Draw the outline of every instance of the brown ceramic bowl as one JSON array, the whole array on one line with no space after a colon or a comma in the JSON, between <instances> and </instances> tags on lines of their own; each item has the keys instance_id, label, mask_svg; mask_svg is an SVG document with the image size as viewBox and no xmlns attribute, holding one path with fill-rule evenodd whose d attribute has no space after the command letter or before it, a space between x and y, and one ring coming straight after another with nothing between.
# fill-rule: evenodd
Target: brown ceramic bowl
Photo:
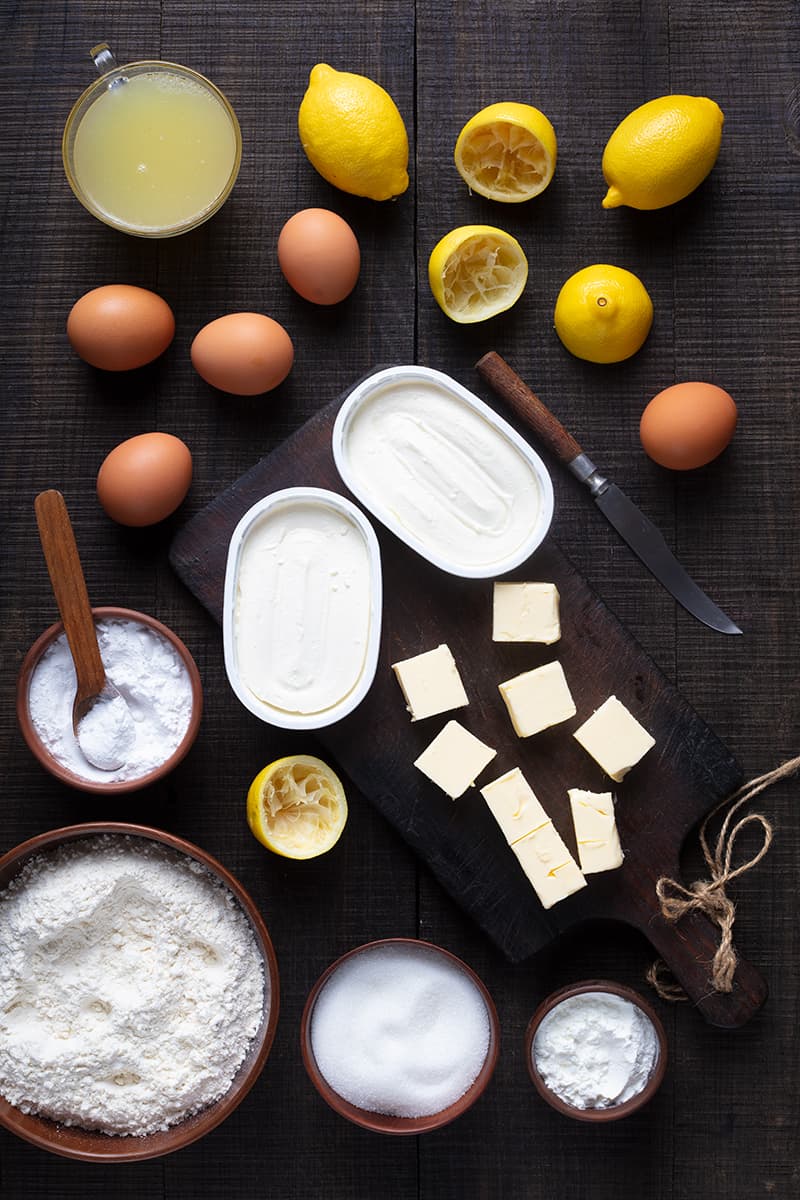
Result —
<instances>
[{"instance_id":1,"label":"brown ceramic bowl","mask_svg":"<svg viewBox=\"0 0 800 1200\"><path fill-rule=\"evenodd\" d=\"M227 1093L205 1109L166 1130L143 1136L119 1136L62 1125L40 1116L25 1114L0 1096L0 1123L13 1133L42 1149L69 1158L105 1163L150 1159L179 1150L207 1134L229 1116L244 1098L259 1076L271 1049L279 1014L279 981L276 957L267 929L253 901L234 877L214 858L184 839L152 828L119 822L97 822L76 825L47 832L24 842L0 858L0 892L6 887L31 857L54 850L63 844L102 834L129 835L158 842L199 862L221 881L236 898L249 920L262 956L268 996L261 1025Z\"/></svg>"},{"instance_id":2,"label":"brown ceramic bowl","mask_svg":"<svg viewBox=\"0 0 800 1200\"><path fill-rule=\"evenodd\" d=\"M135 621L150 627L172 644L181 657L190 676L193 698L191 717L184 737L170 757L151 771L134 779L115 782L106 782L83 779L57 761L42 742L31 719L28 702L30 683L33 672L42 655L63 631L63 625L60 621L46 629L30 648L23 661L18 678L16 703L18 722L27 745L43 767L63 783L86 792L108 795L116 795L138 790L163 778L181 762L195 740L202 715L203 695L199 672L192 656L183 642L166 626L154 618L138 611L112 606L92 608L95 619L109 618Z\"/></svg>"},{"instance_id":3,"label":"brown ceramic bowl","mask_svg":"<svg viewBox=\"0 0 800 1200\"><path fill-rule=\"evenodd\" d=\"M417 939L397 937L377 940L352 949L328 966L309 993L302 1016L300 1036L303 1061L311 1081L324 1100L338 1113L354 1123L374 1132L398 1135L420 1134L445 1126L460 1116L482 1096L491 1078L498 1058L500 1030L497 1012L489 992L477 974L460 959L448 951L431 943ZM402 1117L382 1114L360 1108L346 1100L329 1085L317 1066L311 1043L311 1026L314 1007L324 985L342 964L356 955L381 946L409 946L428 950L462 971L477 988L486 1006L490 1028L487 1054L480 1072L465 1093L451 1105L434 1114L418 1117Z\"/></svg>"},{"instance_id":4,"label":"brown ceramic bowl","mask_svg":"<svg viewBox=\"0 0 800 1200\"><path fill-rule=\"evenodd\" d=\"M667 1063L667 1039L661 1020L647 1002L634 990L624 985L608 980L586 980L560 989L548 996L536 1010L528 1025L525 1037L525 1056L532 1082L543 1099L558 1112L575 1119L588 1122L606 1122L621 1119L641 1109L655 1095L663 1080ZM534 1038L543 1018L565 999L591 992L610 993L628 1001L640 1009L653 1025L658 1041L658 1051L655 1063L647 1082L642 1090L626 1102L604 1108L579 1108L567 1103L548 1087L536 1068L533 1053Z\"/></svg>"}]
</instances>

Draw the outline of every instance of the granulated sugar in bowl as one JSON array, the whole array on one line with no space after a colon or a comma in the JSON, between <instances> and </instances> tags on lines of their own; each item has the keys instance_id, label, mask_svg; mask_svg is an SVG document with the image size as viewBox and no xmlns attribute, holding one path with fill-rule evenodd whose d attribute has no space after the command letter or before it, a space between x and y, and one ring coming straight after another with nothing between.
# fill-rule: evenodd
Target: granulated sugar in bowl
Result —
<instances>
[{"instance_id":1,"label":"granulated sugar in bowl","mask_svg":"<svg viewBox=\"0 0 800 1200\"><path fill-rule=\"evenodd\" d=\"M224 869L188 843L133 826L77 827L43 836L44 846L0 860L0 1075L1 1120L23 1136L50 1126L55 1150L67 1131L108 1144L109 1157L146 1157L169 1149L173 1129L180 1145L205 1131L203 1117L216 1124L238 1100L213 1119L213 1107L228 1097L235 1082L242 1096L266 1057L277 1016L277 972L269 938L250 901ZM104 1157L102 1144L93 1157Z\"/></svg>"},{"instance_id":2,"label":"granulated sugar in bowl","mask_svg":"<svg viewBox=\"0 0 800 1200\"><path fill-rule=\"evenodd\" d=\"M328 969L311 992L303 1017L301 1038L304 1061L313 1083L332 1107L355 1122L380 1133L417 1133L444 1125L470 1107L486 1087L496 1061L499 1037L497 1016L489 994L474 972L449 952L428 943L399 938L372 943L350 952Z\"/></svg>"}]
</instances>

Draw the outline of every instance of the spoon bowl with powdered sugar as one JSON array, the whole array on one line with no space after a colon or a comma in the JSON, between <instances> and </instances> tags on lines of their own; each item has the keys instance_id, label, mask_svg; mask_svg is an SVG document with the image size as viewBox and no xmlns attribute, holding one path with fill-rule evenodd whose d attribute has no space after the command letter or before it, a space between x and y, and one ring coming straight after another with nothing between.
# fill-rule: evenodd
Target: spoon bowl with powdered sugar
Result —
<instances>
[{"instance_id":1,"label":"spoon bowl with powdered sugar","mask_svg":"<svg viewBox=\"0 0 800 1200\"><path fill-rule=\"evenodd\" d=\"M75 538L63 495L51 488L35 497L35 510L42 548L75 668L76 688L72 711L72 720L75 737L85 758L101 771L116 771L126 763L136 740L136 729L133 717L123 696L107 677L98 645L94 620Z\"/></svg>"}]
</instances>

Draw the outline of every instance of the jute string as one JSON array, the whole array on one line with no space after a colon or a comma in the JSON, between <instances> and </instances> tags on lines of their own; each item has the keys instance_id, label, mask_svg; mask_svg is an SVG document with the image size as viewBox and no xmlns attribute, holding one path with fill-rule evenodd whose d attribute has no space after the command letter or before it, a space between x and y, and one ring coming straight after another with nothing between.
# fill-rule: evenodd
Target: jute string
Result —
<instances>
[{"instance_id":1,"label":"jute string","mask_svg":"<svg viewBox=\"0 0 800 1200\"><path fill-rule=\"evenodd\" d=\"M674 923L692 911L701 911L719 927L721 937L711 966L711 985L716 992L731 993L738 959L732 936L735 917L735 905L726 893L727 885L760 862L769 850L773 837L773 827L764 814L753 812L732 823L738 811L757 795L774 784L800 771L800 756L788 760L772 771L750 781L713 809L700 826L699 838L711 879L694 881L688 888L677 881L663 876L657 881L656 891L664 918ZM672 1001L687 1000L685 992L673 979L665 963L660 958L648 969L647 978L662 999ZM750 859L733 867L733 853L737 838L751 824L760 825L763 835L762 845ZM720 811L727 807L727 811L712 852L707 834L709 824Z\"/></svg>"}]
</instances>

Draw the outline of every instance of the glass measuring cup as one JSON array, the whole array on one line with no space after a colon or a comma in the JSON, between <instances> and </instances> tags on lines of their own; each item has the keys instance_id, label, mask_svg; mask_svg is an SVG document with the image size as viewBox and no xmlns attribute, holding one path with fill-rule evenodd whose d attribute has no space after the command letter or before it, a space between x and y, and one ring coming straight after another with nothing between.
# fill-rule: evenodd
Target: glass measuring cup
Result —
<instances>
[{"instance_id":1,"label":"glass measuring cup","mask_svg":"<svg viewBox=\"0 0 800 1200\"><path fill-rule=\"evenodd\" d=\"M143 60L120 66L104 42L90 51L101 77L83 92L69 113L62 140L62 155L68 183L83 206L101 221L131 235L160 238L174 236L195 228L217 212L232 190L239 171L242 145L239 123L229 101L211 81L187 67L161 60Z\"/></svg>"}]
</instances>

